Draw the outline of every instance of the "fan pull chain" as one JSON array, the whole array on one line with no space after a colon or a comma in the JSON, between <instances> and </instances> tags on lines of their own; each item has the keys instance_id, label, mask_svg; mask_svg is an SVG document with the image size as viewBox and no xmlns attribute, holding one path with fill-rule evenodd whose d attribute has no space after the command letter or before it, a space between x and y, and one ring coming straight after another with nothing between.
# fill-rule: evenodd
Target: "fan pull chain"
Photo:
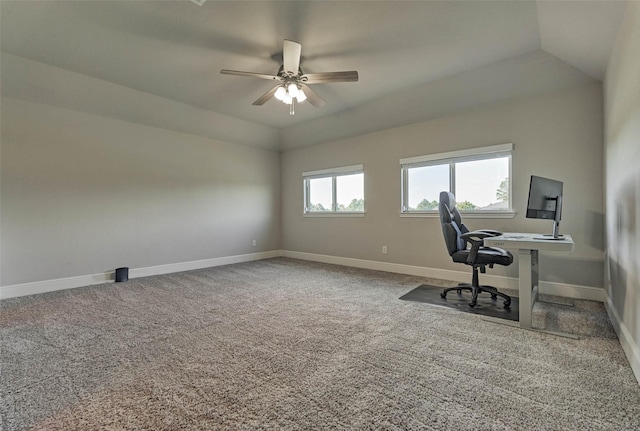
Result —
<instances>
[{"instance_id":1,"label":"fan pull chain","mask_svg":"<svg viewBox=\"0 0 640 431\"><path fill-rule=\"evenodd\" d=\"M296 114L295 113L294 107L295 101L295 100L296 99L292 98L290 106L290 110L289 114L292 115Z\"/></svg>"}]
</instances>

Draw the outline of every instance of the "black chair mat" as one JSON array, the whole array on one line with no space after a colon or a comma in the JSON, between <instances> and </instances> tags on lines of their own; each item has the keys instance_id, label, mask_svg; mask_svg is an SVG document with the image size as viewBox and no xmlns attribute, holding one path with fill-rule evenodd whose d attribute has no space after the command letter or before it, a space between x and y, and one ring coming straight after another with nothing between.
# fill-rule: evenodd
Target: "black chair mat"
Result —
<instances>
[{"instance_id":1,"label":"black chair mat","mask_svg":"<svg viewBox=\"0 0 640 431\"><path fill-rule=\"evenodd\" d=\"M444 287L425 285L421 285L399 298L403 300L426 303L453 309L464 312L515 321L519 321L519 307L518 298L512 296L511 304L509 309L505 309L503 305L503 301L499 296L496 300L492 300L490 293L479 293L476 307L470 307L469 303L471 300L471 292L463 290L460 295L455 290L448 292L447 297L443 299L440 295Z\"/></svg>"}]
</instances>

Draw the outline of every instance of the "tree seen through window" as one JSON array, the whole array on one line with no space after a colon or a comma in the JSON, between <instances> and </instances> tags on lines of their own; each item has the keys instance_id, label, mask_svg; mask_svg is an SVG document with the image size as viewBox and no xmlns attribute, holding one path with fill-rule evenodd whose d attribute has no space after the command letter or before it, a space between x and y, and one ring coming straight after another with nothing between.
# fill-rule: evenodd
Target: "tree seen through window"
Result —
<instances>
[{"instance_id":1,"label":"tree seen through window","mask_svg":"<svg viewBox=\"0 0 640 431\"><path fill-rule=\"evenodd\" d=\"M489 207L498 205L501 203L508 203L509 197L509 178L505 178L500 184L496 192L496 202L487 206ZM435 200L429 200L424 198L414 207L410 207L410 210L425 211L438 210L438 202ZM467 200L456 203L456 207L460 210L471 210L486 209Z\"/></svg>"}]
</instances>

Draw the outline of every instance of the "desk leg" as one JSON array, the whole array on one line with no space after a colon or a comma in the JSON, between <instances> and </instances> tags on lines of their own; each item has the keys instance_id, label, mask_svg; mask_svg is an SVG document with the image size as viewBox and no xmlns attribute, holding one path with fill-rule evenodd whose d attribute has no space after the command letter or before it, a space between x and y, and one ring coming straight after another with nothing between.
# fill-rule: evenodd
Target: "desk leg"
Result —
<instances>
[{"instance_id":1,"label":"desk leg","mask_svg":"<svg viewBox=\"0 0 640 431\"><path fill-rule=\"evenodd\" d=\"M537 250L531 250L531 284L530 284L532 291L532 300L531 304L532 308L535 303L538 299L539 285L539 259L538 261L539 251Z\"/></svg>"},{"instance_id":2,"label":"desk leg","mask_svg":"<svg viewBox=\"0 0 640 431\"><path fill-rule=\"evenodd\" d=\"M525 329L575 339L579 339L577 335L532 328L532 309L538 295L539 271L538 250L519 249L519 327ZM497 318L483 317L483 320L510 326L518 326L515 322Z\"/></svg>"},{"instance_id":3,"label":"desk leg","mask_svg":"<svg viewBox=\"0 0 640 431\"><path fill-rule=\"evenodd\" d=\"M535 260L536 266L535 278L537 279L537 250L519 249L519 319L520 327L529 329L532 328L532 320L533 294L532 290L534 275L534 271L532 265L533 261ZM535 259L532 257L534 251L535 253Z\"/></svg>"}]
</instances>

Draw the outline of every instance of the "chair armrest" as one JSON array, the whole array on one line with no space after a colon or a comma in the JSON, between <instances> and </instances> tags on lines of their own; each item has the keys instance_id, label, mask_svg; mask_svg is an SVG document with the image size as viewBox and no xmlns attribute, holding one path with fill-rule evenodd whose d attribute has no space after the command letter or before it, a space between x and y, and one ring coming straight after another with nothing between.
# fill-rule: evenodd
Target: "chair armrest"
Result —
<instances>
[{"instance_id":1,"label":"chair armrest","mask_svg":"<svg viewBox=\"0 0 640 431\"><path fill-rule=\"evenodd\" d=\"M498 232L494 231L476 230L478 231L473 231L462 234L460 237L471 244L471 248L470 253L467 259L467 263L474 264L477 258L477 255L480 247L484 245L483 239L489 237L498 236L491 232Z\"/></svg>"},{"instance_id":2,"label":"chair armrest","mask_svg":"<svg viewBox=\"0 0 640 431\"><path fill-rule=\"evenodd\" d=\"M472 239L475 238L476 240L480 240L481 243L483 238L498 236L491 232L495 232L497 231L477 230L475 231L471 231L460 235L460 237L472 243Z\"/></svg>"},{"instance_id":3,"label":"chair armrest","mask_svg":"<svg viewBox=\"0 0 640 431\"><path fill-rule=\"evenodd\" d=\"M503 235L503 232L498 231L489 229L481 229L476 231L477 232L482 232L490 234L490 236L499 236Z\"/></svg>"}]
</instances>

